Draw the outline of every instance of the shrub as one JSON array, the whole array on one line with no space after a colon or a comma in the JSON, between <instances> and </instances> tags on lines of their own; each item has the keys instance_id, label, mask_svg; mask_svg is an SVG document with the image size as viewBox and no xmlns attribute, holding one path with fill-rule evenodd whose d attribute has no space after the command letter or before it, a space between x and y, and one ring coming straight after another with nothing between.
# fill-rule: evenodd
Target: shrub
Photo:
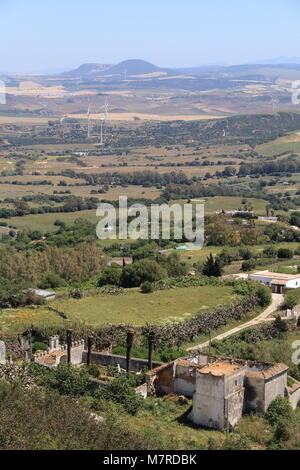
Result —
<instances>
[{"instance_id":1,"label":"shrub","mask_svg":"<svg viewBox=\"0 0 300 470\"><path fill-rule=\"evenodd\" d=\"M271 246L267 247L263 250L263 255L268 258L273 258L277 257L277 249L275 247Z\"/></svg>"},{"instance_id":2,"label":"shrub","mask_svg":"<svg viewBox=\"0 0 300 470\"><path fill-rule=\"evenodd\" d=\"M119 286L122 273L122 270L117 266L112 266L105 268L98 280L97 284L98 288L106 285L110 285Z\"/></svg>"},{"instance_id":3,"label":"shrub","mask_svg":"<svg viewBox=\"0 0 300 470\"><path fill-rule=\"evenodd\" d=\"M278 332L287 332L289 328L287 322L283 320L280 316L281 315L277 315L274 321L274 326Z\"/></svg>"},{"instance_id":4,"label":"shrub","mask_svg":"<svg viewBox=\"0 0 300 470\"><path fill-rule=\"evenodd\" d=\"M48 349L48 345L42 342L34 342L32 346L32 350L34 354L37 351L44 351Z\"/></svg>"},{"instance_id":5,"label":"shrub","mask_svg":"<svg viewBox=\"0 0 300 470\"><path fill-rule=\"evenodd\" d=\"M202 274L209 277L213 276L214 277L220 277L222 273L220 262L218 259L213 257L212 253L208 256L206 261L203 266Z\"/></svg>"},{"instance_id":6,"label":"shrub","mask_svg":"<svg viewBox=\"0 0 300 470\"><path fill-rule=\"evenodd\" d=\"M241 266L242 271L249 271L253 269L255 269L256 265L256 261L252 259L251 259L244 261Z\"/></svg>"},{"instance_id":7,"label":"shrub","mask_svg":"<svg viewBox=\"0 0 300 470\"><path fill-rule=\"evenodd\" d=\"M188 353L189 352L182 348L180 348L172 347L172 348L161 350L159 352L160 360L163 362L170 362L178 358L186 356Z\"/></svg>"},{"instance_id":8,"label":"shrub","mask_svg":"<svg viewBox=\"0 0 300 470\"><path fill-rule=\"evenodd\" d=\"M135 390L131 386L127 376L123 375L113 380L106 386L96 391L94 394L95 399L102 399L117 403L122 405L126 412L134 416L141 407L142 407L143 403L143 399L140 395L136 394Z\"/></svg>"},{"instance_id":9,"label":"shrub","mask_svg":"<svg viewBox=\"0 0 300 470\"><path fill-rule=\"evenodd\" d=\"M241 247L239 250L239 254L242 259L245 260L250 260L254 255L253 251L250 248L246 247Z\"/></svg>"},{"instance_id":10,"label":"shrub","mask_svg":"<svg viewBox=\"0 0 300 470\"><path fill-rule=\"evenodd\" d=\"M291 249L285 248L280 248L277 253L277 257L281 259L289 259L293 258L293 251Z\"/></svg>"},{"instance_id":11,"label":"shrub","mask_svg":"<svg viewBox=\"0 0 300 470\"><path fill-rule=\"evenodd\" d=\"M272 425L276 425L284 419L289 420L291 420L293 415L293 410L291 405L288 399L279 396L274 399L269 406L265 416L266 420Z\"/></svg>"},{"instance_id":12,"label":"shrub","mask_svg":"<svg viewBox=\"0 0 300 470\"><path fill-rule=\"evenodd\" d=\"M38 287L42 289L53 288L51 289L66 286L66 281L63 279L58 275L54 273L48 273L45 277L44 276L40 282L39 281Z\"/></svg>"},{"instance_id":13,"label":"shrub","mask_svg":"<svg viewBox=\"0 0 300 470\"><path fill-rule=\"evenodd\" d=\"M255 293L259 300L259 305L263 307L264 307L270 304L272 299L271 290L266 286L258 284L255 290Z\"/></svg>"},{"instance_id":14,"label":"shrub","mask_svg":"<svg viewBox=\"0 0 300 470\"><path fill-rule=\"evenodd\" d=\"M68 364L61 364L55 369L46 369L35 364L30 364L30 373L39 379L39 382L46 387L57 390L61 395L69 395L75 397L84 395L89 389L90 384L88 370L81 368L76 368Z\"/></svg>"},{"instance_id":15,"label":"shrub","mask_svg":"<svg viewBox=\"0 0 300 470\"><path fill-rule=\"evenodd\" d=\"M282 307L285 309L293 309L300 301L300 288L296 288L298 289L295 289L288 291L285 295L284 301Z\"/></svg>"},{"instance_id":16,"label":"shrub","mask_svg":"<svg viewBox=\"0 0 300 470\"><path fill-rule=\"evenodd\" d=\"M151 282L147 281L146 281L142 284L141 285L141 292L144 293L152 293L154 291L153 284Z\"/></svg>"},{"instance_id":17,"label":"shrub","mask_svg":"<svg viewBox=\"0 0 300 470\"><path fill-rule=\"evenodd\" d=\"M75 299L81 299L82 297L82 293L80 289L72 289L69 293L70 297L74 298Z\"/></svg>"},{"instance_id":18,"label":"shrub","mask_svg":"<svg viewBox=\"0 0 300 470\"><path fill-rule=\"evenodd\" d=\"M36 387L25 392L20 388L13 386L1 381L0 386L0 450L7 450L107 450L139 450L170 448L166 442L159 442L130 427L127 419L106 403L104 412L105 418L101 423L97 422L88 406L80 400L65 396L61 396L57 392L48 390L44 391Z\"/></svg>"},{"instance_id":19,"label":"shrub","mask_svg":"<svg viewBox=\"0 0 300 470\"><path fill-rule=\"evenodd\" d=\"M292 430L291 429L291 424L289 419L284 419L284 418L280 420L279 421L275 430L274 436L277 442L278 441L286 441L290 439Z\"/></svg>"}]
</instances>

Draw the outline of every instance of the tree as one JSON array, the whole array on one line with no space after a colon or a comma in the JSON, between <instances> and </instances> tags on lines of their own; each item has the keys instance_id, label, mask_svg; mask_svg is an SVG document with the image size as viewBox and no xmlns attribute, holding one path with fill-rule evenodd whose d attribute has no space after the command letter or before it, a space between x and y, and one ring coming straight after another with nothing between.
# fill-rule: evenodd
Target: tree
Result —
<instances>
[{"instance_id":1,"label":"tree","mask_svg":"<svg viewBox=\"0 0 300 470\"><path fill-rule=\"evenodd\" d=\"M242 271L249 271L253 269L255 269L256 265L256 261L252 259L251 259L244 261L241 266Z\"/></svg>"},{"instance_id":2,"label":"tree","mask_svg":"<svg viewBox=\"0 0 300 470\"><path fill-rule=\"evenodd\" d=\"M283 320L280 316L281 315L276 315L274 322L274 326L276 329L278 331L283 333L288 331L288 326L287 322Z\"/></svg>"},{"instance_id":3,"label":"tree","mask_svg":"<svg viewBox=\"0 0 300 470\"><path fill-rule=\"evenodd\" d=\"M177 252L174 252L167 256L161 254L158 260L159 263L166 268L168 276L173 277L185 276L186 275L188 271L188 267L187 263L181 261L179 256Z\"/></svg>"},{"instance_id":4,"label":"tree","mask_svg":"<svg viewBox=\"0 0 300 470\"><path fill-rule=\"evenodd\" d=\"M52 288L52 289L55 288L66 286L66 281L59 276L58 274L54 273L49 273L44 277L38 285L39 288L43 289Z\"/></svg>"},{"instance_id":5,"label":"tree","mask_svg":"<svg viewBox=\"0 0 300 470\"><path fill-rule=\"evenodd\" d=\"M282 419L291 420L293 415L293 410L289 400L281 396L277 396L271 403L269 406L265 416L266 420L272 425L275 425L279 423Z\"/></svg>"},{"instance_id":6,"label":"tree","mask_svg":"<svg viewBox=\"0 0 300 470\"><path fill-rule=\"evenodd\" d=\"M263 250L263 255L269 258L276 258L277 256L277 249L275 247L271 246L267 247Z\"/></svg>"},{"instance_id":7,"label":"tree","mask_svg":"<svg viewBox=\"0 0 300 470\"><path fill-rule=\"evenodd\" d=\"M119 286L122 273L122 271L119 266L112 266L105 268L98 280L97 284L99 288L100 287L106 285L110 285Z\"/></svg>"},{"instance_id":8,"label":"tree","mask_svg":"<svg viewBox=\"0 0 300 470\"><path fill-rule=\"evenodd\" d=\"M241 247L239 250L239 254L243 260L250 260L254 255L251 249L247 247Z\"/></svg>"},{"instance_id":9,"label":"tree","mask_svg":"<svg viewBox=\"0 0 300 470\"><path fill-rule=\"evenodd\" d=\"M293 258L293 251L291 249L285 248L280 248L277 253L277 257L283 259L289 259Z\"/></svg>"},{"instance_id":10,"label":"tree","mask_svg":"<svg viewBox=\"0 0 300 470\"><path fill-rule=\"evenodd\" d=\"M285 295L285 300L284 298L283 308L288 309L293 309L300 301L300 288L299 288L288 291Z\"/></svg>"},{"instance_id":11,"label":"tree","mask_svg":"<svg viewBox=\"0 0 300 470\"><path fill-rule=\"evenodd\" d=\"M217 277L221 276L221 267L219 261L213 257L212 253L210 253L210 254L207 258L206 262L204 264L202 273L207 276L211 277L212 276Z\"/></svg>"},{"instance_id":12,"label":"tree","mask_svg":"<svg viewBox=\"0 0 300 470\"><path fill-rule=\"evenodd\" d=\"M141 285L144 281L154 282L167 277L167 270L154 260L147 259L143 259L132 264L133 265L128 265L123 268L121 278L121 285L124 287L137 287Z\"/></svg>"}]
</instances>

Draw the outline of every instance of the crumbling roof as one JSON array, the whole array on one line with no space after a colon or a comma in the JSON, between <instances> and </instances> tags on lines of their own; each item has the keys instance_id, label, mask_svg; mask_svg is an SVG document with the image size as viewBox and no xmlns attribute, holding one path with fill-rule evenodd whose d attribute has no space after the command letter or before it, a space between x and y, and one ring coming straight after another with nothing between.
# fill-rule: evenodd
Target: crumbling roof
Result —
<instances>
[{"instance_id":1,"label":"crumbling roof","mask_svg":"<svg viewBox=\"0 0 300 470\"><path fill-rule=\"evenodd\" d=\"M277 363L275 364L270 364L269 367L263 368L264 369L260 369L253 367L252 369L251 364L248 365L246 375L248 376L266 379L268 379L287 371L289 368L286 364L282 363Z\"/></svg>"},{"instance_id":2,"label":"crumbling roof","mask_svg":"<svg viewBox=\"0 0 300 470\"><path fill-rule=\"evenodd\" d=\"M46 365L51 365L56 363L58 357L60 357L64 355L66 355L66 351L54 351L46 355L39 357L38 362L42 363Z\"/></svg>"},{"instance_id":3,"label":"crumbling roof","mask_svg":"<svg viewBox=\"0 0 300 470\"><path fill-rule=\"evenodd\" d=\"M209 374L209 373L215 376L222 376L224 375L229 376L240 370L244 368L244 366L240 364L233 362L221 361L217 361L213 363L208 365L201 368L199 368L199 372L203 374Z\"/></svg>"}]
</instances>

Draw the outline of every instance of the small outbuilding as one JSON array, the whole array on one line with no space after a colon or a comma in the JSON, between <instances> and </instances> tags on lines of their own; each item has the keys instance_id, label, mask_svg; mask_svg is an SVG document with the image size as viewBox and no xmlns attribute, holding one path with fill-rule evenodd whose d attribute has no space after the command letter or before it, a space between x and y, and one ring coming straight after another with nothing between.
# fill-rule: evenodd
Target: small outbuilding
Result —
<instances>
[{"instance_id":1,"label":"small outbuilding","mask_svg":"<svg viewBox=\"0 0 300 470\"><path fill-rule=\"evenodd\" d=\"M56 295L57 294L53 291L49 291L40 289L27 289L24 293L28 292L33 294L37 297L42 298L45 300L51 300L55 299Z\"/></svg>"}]
</instances>

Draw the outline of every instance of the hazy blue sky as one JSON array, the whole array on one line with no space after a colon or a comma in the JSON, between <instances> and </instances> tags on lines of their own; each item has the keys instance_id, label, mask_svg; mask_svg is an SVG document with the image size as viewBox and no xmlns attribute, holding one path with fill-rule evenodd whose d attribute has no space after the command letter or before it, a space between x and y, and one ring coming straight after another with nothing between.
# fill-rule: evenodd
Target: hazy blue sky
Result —
<instances>
[{"instance_id":1,"label":"hazy blue sky","mask_svg":"<svg viewBox=\"0 0 300 470\"><path fill-rule=\"evenodd\" d=\"M0 71L44 71L63 68L71 68L85 62L114 63L130 58L141 58L162 66L190 66L209 63L246 63L281 56L300 56L300 0L109 0L0 0Z\"/></svg>"}]
</instances>

